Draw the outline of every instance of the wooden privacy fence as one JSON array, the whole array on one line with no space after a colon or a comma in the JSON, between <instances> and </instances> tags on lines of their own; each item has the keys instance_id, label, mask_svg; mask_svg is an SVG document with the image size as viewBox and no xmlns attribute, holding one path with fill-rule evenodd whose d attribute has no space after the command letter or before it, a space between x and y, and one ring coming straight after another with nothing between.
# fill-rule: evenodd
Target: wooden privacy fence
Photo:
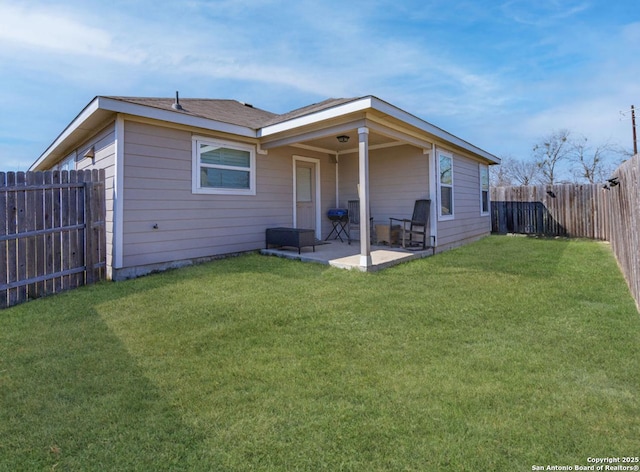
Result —
<instances>
[{"instance_id":1,"label":"wooden privacy fence","mask_svg":"<svg viewBox=\"0 0 640 472\"><path fill-rule=\"evenodd\" d=\"M31 299L92 283L104 279L106 266L105 198L104 170L87 171L7 172L0 172L0 308L11 306Z\"/></svg>"},{"instance_id":2,"label":"wooden privacy fence","mask_svg":"<svg viewBox=\"0 0 640 472\"><path fill-rule=\"evenodd\" d=\"M491 189L492 211L492 232L501 234L512 233L557 236L580 237L610 241L613 251L640 311L640 154L620 165L613 175L617 180L614 185L607 184L605 189L603 184L583 185L568 184L513 187L497 187Z\"/></svg>"},{"instance_id":3,"label":"wooden privacy fence","mask_svg":"<svg viewBox=\"0 0 640 472\"><path fill-rule=\"evenodd\" d=\"M624 276L640 311L640 154L622 164L613 174L618 178L619 185L612 187L609 192L609 208L611 220L610 229L607 239L611 242L612 248Z\"/></svg>"},{"instance_id":4,"label":"wooden privacy fence","mask_svg":"<svg viewBox=\"0 0 640 472\"><path fill-rule=\"evenodd\" d=\"M578 237L606 240L610 231L611 218L608 206L610 191L605 190L602 185L590 184L583 185L563 184L561 185L548 185L513 187L496 187L491 189L492 211L492 232L500 234L510 233Z\"/></svg>"}]
</instances>

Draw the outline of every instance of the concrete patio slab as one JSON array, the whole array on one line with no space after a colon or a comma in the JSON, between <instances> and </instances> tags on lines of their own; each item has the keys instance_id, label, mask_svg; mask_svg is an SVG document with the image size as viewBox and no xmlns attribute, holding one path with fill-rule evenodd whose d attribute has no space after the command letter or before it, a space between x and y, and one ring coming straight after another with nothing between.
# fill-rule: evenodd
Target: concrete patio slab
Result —
<instances>
[{"instance_id":1,"label":"concrete patio slab","mask_svg":"<svg viewBox=\"0 0 640 472\"><path fill-rule=\"evenodd\" d=\"M337 241L327 241L315 247L315 252L309 247L304 247L299 255L297 248L278 248L262 249L261 254L270 255L308 262L320 263L343 269L353 269L363 271L376 271L412 260L427 257L433 253L431 249L424 251L411 251L401 248L392 248L385 246L371 246L372 267L364 268L360 266L360 247L358 241L354 241L351 245Z\"/></svg>"}]
</instances>

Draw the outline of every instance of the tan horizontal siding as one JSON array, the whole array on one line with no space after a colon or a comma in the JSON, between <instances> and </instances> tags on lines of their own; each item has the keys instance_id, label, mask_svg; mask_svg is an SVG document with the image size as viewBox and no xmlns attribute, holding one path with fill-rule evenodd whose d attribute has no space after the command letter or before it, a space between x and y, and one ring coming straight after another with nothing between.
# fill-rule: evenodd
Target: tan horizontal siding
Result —
<instances>
[{"instance_id":1,"label":"tan horizontal siding","mask_svg":"<svg viewBox=\"0 0 640 472\"><path fill-rule=\"evenodd\" d=\"M132 178L139 178L151 180L191 180L191 169L178 169L156 168L151 173L148 167L139 166L135 166L127 166L125 170L125 178L128 180Z\"/></svg>"},{"instance_id":2,"label":"tan horizontal siding","mask_svg":"<svg viewBox=\"0 0 640 472\"><path fill-rule=\"evenodd\" d=\"M76 150L81 156L89 147L94 147L95 151L95 155L93 159L89 158L82 158L76 162L76 170L105 169L105 190L106 196L105 203L106 213L105 218L106 242L107 274L110 279L111 275L111 269L113 260L114 200L113 196L114 192L115 158L115 124L111 123L87 141L82 143Z\"/></svg>"},{"instance_id":3,"label":"tan horizontal siding","mask_svg":"<svg viewBox=\"0 0 640 472\"><path fill-rule=\"evenodd\" d=\"M190 153L189 158L188 162L185 159L177 160L173 157L167 157L167 158L150 155L148 149L145 154L135 154L136 157L130 165L135 168L160 170L173 171L180 170L191 172L191 166Z\"/></svg>"},{"instance_id":4,"label":"tan horizontal siding","mask_svg":"<svg viewBox=\"0 0 640 472\"><path fill-rule=\"evenodd\" d=\"M123 245L124 267L170 262L263 248L266 227L292 226L293 198L293 181L292 150L271 150L268 155L256 154L256 196L244 196L200 194L192 194L192 133L185 130L170 129L145 123L125 121L124 189L124 241ZM329 171L323 168L321 172L323 194L335 195L333 177L324 175ZM332 186L331 193L325 190Z\"/></svg>"},{"instance_id":5,"label":"tan horizontal siding","mask_svg":"<svg viewBox=\"0 0 640 472\"><path fill-rule=\"evenodd\" d=\"M168 251L175 245L177 241L189 241L189 248L206 247L211 247L216 245L216 241L221 238L225 239L225 246L230 239L236 242L241 240L248 241L256 241L255 225L241 227L210 229L212 228L190 229L183 229L172 231L152 231L141 233L135 233L130 235L127 246L130 255L138 252L136 246L139 245L149 244L153 246L154 251ZM264 239L264 232L258 237L263 243Z\"/></svg>"},{"instance_id":6,"label":"tan horizontal siding","mask_svg":"<svg viewBox=\"0 0 640 472\"><path fill-rule=\"evenodd\" d=\"M144 237L157 238L168 238L168 232L193 231L202 231L203 235L222 234L234 235L236 231L245 231L252 228L256 225L268 225L274 218L285 219L290 217L289 213L278 215L267 215L250 220L241 217L244 221L236 221L233 226L225 226L216 228L212 228L208 218L194 218L193 215L187 215L180 219L184 215L176 214L174 218L158 223L158 229L154 230L153 226L161 219L153 217L162 216L157 213L146 216L143 220L143 214L140 214L140 218L129 220L126 223L131 233L132 242L140 235Z\"/></svg>"},{"instance_id":7,"label":"tan horizontal siding","mask_svg":"<svg viewBox=\"0 0 640 472\"><path fill-rule=\"evenodd\" d=\"M408 218L412 215L415 200L429 198L428 191L428 155L423 154L421 150L410 146L400 146L392 148L371 151L369 167L370 181L370 210L375 222L388 223L389 218ZM348 200L357 199L358 167L358 154L350 154L340 158L340 195L341 205L346 207Z\"/></svg>"},{"instance_id":8,"label":"tan horizontal siding","mask_svg":"<svg viewBox=\"0 0 640 472\"><path fill-rule=\"evenodd\" d=\"M454 220L443 220L438 222L438 244L440 248L454 247L470 240L489 234L491 229L489 216L480 216L480 185L479 166L478 162L458 155L454 155Z\"/></svg>"},{"instance_id":9,"label":"tan horizontal siding","mask_svg":"<svg viewBox=\"0 0 640 472\"><path fill-rule=\"evenodd\" d=\"M258 225L272 225L274 220L280 221L285 220L291 225L292 214L283 209L277 209L272 212L263 212L259 215L254 215L250 217L243 213L226 210L220 212L208 211L187 210L181 211L161 210L128 212L124 221L127 225L127 229L130 234L143 231L150 231L156 223L162 231L169 228L181 227L185 228L194 227L214 229L218 226L211 224L211 220L224 220L224 227L252 227Z\"/></svg>"},{"instance_id":10,"label":"tan horizontal siding","mask_svg":"<svg viewBox=\"0 0 640 472\"><path fill-rule=\"evenodd\" d=\"M126 121L125 143L128 145L135 144L139 144L145 147L158 148L162 150L178 150L191 149L191 133L176 129L151 125L134 121ZM184 136L190 137L185 141ZM125 152L129 151L125 146Z\"/></svg>"}]
</instances>

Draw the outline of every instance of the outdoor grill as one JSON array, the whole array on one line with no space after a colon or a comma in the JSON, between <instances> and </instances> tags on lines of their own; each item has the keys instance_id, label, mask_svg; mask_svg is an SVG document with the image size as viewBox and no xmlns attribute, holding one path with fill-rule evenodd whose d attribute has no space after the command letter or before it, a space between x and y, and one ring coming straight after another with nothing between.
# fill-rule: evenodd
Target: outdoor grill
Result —
<instances>
[{"instance_id":1,"label":"outdoor grill","mask_svg":"<svg viewBox=\"0 0 640 472\"><path fill-rule=\"evenodd\" d=\"M329 219L333 221L346 220L348 219L348 211L347 209L339 208L331 208L333 209L329 209L327 215Z\"/></svg>"},{"instance_id":2,"label":"outdoor grill","mask_svg":"<svg viewBox=\"0 0 640 472\"><path fill-rule=\"evenodd\" d=\"M333 235L333 239L338 239L342 242L342 235L344 235L350 243L350 237L347 230L348 221L349 221L348 213L348 209L338 208L333 208L328 210L327 215L328 219L332 222L333 227L331 231L325 240L329 240Z\"/></svg>"}]
</instances>

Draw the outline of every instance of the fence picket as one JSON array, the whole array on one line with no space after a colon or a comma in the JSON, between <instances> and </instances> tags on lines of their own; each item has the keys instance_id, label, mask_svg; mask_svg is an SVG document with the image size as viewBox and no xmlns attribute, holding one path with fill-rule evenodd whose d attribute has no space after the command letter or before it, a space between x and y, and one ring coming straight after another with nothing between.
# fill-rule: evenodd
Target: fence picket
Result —
<instances>
[{"instance_id":1,"label":"fence picket","mask_svg":"<svg viewBox=\"0 0 640 472\"><path fill-rule=\"evenodd\" d=\"M24 190L26 177L24 172L18 172L16 176L16 186L21 190L16 194L17 232L22 232L26 230L26 191ZM27 280L27 269L26 269L28 258L26 257L27 241L24 239L19 239L18 242L17 256L16 260L17 264L17 276L19 280ZM27 300L27 287L25 285L17 287L17 299L19 303Z\"/></svg>"},{"instance_id":2,"label":"fence picket","mask_svg":"<svg viewBox=\"0 0 640 472\"><path fill-rule=\"evenodd\" d=\"M106 265L104 171L67 172L50 171L30 173L0 173L0 309L44 295L103 279L106 271Z\"/></svg>"},{"instance_id":3,"label":"fence picket","mask_svg":"<svg viewBox=\"0 0 640 472\"><path fill-rule=\"evenodd\" d=\"M4 172L0 172L0 234L7 234L7 217L8 213L7 208L6 175ZM7 251L8 241L0 241L0 286L6 285L8 272L7 262ZM0 308L8 307L8 290L4 289L0 289Z\"/></svg>"},{"instance_id":4,"label":"fence picket","mask_svg":"<svg viewBox=\"0 0 640 472\"><path fill-rule=\"evenodd\" d=\"M55 191L53 187L53 175L51 171L43 172L43 184L45 187L44 194L43 229L48 230L54 228L53 209L53 201L55 197ZM53 265L54 261L53 241L54 237L54 233L50 233L43 236L43 240L45 248L43 264L43 273L48 276L54 273ZM49 294L54 292L54 280L46 280L43 284L43 294Z\"/></svg>"}]
</instances>

